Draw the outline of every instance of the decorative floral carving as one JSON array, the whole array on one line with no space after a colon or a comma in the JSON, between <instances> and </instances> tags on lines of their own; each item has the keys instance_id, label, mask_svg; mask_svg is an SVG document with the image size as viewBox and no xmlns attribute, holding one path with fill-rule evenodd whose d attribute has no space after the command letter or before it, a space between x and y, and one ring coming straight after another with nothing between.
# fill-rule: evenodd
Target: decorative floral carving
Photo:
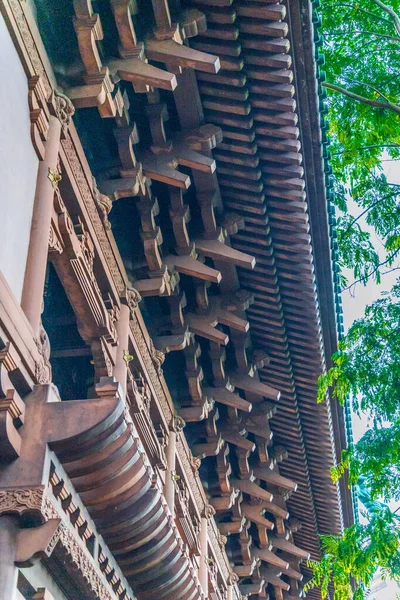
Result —
<instances>
[{"instance_id":1,"label":"decorative floral carving","mask_svg":"<svg viewBox=\"0 0 400 600\"><path fill-rule=\"evenodd\" d=\"M45 551L45 552L48 557L51 555L60 539L66 527L66 525L62 522L60 522L60 523L56 530Z\"/></svg>"},{"instance_id":2,"label":"decorative floral carving","mask_svg":"<svg viewBox=\"0 0 400 600\"><path fill-rule=\"evenodd\" d=\"M80 571L92 590L100 600L114 600L114 595L110 590L108 584L105 580L93 558L88 551L77 538L75 534L69 529L66 528L61 531L60 537L60 541L67 552L71 561Z\"/></svg>"},{"instance_id":3,"label":"decorative floral carving","mask_svg":"<svg viewBox=\"0 0 400 600\"><path fill-rule=\"evenodd\" d=\"M62 145L65 152L86 208L88 212L90 221L93 225L96 235L99 240L104 255L119 293L122 294L125 289L125 283L123 279L108 238L106 233L95 202L91 188L89 185L72 141L68 134L66 139L62 140Z\"/></svg>"},{"instance_id":4,"label":"decorative floral carving","mask_svg":"<svg viewBox=\"0 0 400 600\"><path fill-rule=\"evenodd\" d=\"M101 219L103 223L106 230L111 230L111 224L108 218L110 212L112 207L112 202L109 197L101 193L98 188L96 180L93 176L92 179L94 197L99 213Z\"/></svg>"},{"instance_id":5,"label":"decorative floral carving","mask_svg":"<svg viewBox=\"0 0 400 600\"><path fill-rule=\"evenodd\" d=\"M191 465L194 473L196 473L199 469L201 465L201 459L192 455L191 458Z\"/></svg>"},{"instance_id":6,"label":"decorative floral carving","mask_svg":"<svg viewBox=\"0 0 400 600\"><path fill-rule=\"evenodd\" d=\"M204 515L207 519L211 519L216 513L215 508L211 505L206 503L204 511Z\"/></svg>"},{"instance_id":7,"label":"decorative floral carving","mask_svg":"<svg viewBox=\"0 0 400 600\"><path fill-rule=\"evenodd\" d=\"M236 573L232 572L231 573L230 572L227 580L228 584L229 585L233 585L237 584L239 580L239 576Z\"/></svg>"},{"instance_id":8,"label":"decorative floral carving","mask_svg":"<svg viewBox=\"0 0 400 600\"><path fill-rule=\"evenodd\" d=\"M165 354L161 351L155 348L152 341L150 343L150 350L153 361L154 364L158 375L163 376L162 365L165 359Z\"/></svg>"},{"instance_id":9,"label":"decorative floral carving","mask_svg":"<svg viewBox=\"0 0 400 600\"><path fill-rule=\"evenodd\" d=\"M63 251L63 246L54 229L52 225L50 228L49 239L49 252L58 252L60 255Z\"/></svg>"},{"instance_id":10,"label":"decorative floral carving","mask_svg":"<svg viewBox=\"0 0 400 600\"><path fill-rule=\"evenodd\" d=\"M35 370L35 376L39 384L47 384L51 383L52 379L52 369L50 361L50 354L51 350L50 346L50 342L42 323L40 323L39 338L35 340L36 345L40 355L40 360L36 363Z\"/></svg>"},{"instance_id":11,"label":"decorative floral carving","mask_svg":"<svg viewBox=\"0 0 400 600\"><path fill-rule=\"evenodd\" d=\"M130 327L134 338L138 346L139 353L142 358L148 375L154 388L163 413L168 421L172 418L173 415L171 406L167 398L154 365L154 363L136 316L130 321Z\"/></svg>"},{"instance_id":12,"label":"decorative floral carving","mask_svg":"<svg viewBox=\"0 0 400 600\"><path fill-rule=\"evenodd\" d=\"M93 278L95 280L93 273L93 266L95 253L93 241L89 233L86 229L81 219L79 218L78 223L74 227L75 232L80 242L82 253L86 262L87 267L90 274Z\"/></svg>"},{"instance_id":13,"label":"decorative floral carving","mask_svg":"<svg viewBox=\"0 0 400 600\"><path fill-rule=\"evenodd\" d=\"M53 102L55 113L57 117L61 123L64 129L68 128L71 122L72 116L74 115L75 109L70 99L64 94L59 91L54 90L53 95Z\"/></svg>"},{"instance_id":14,"label":"decorative floral carving","mask_svg":"<svg viewBox=\"0 0 400 600\"><path fill-rule=\"evenodd\" d=\"M43 497L42 508L42 515L47 519L45 520L51 519L60 518L60 515L50 498L49 499L48 495L44 495Z\"/></svg>"},{"instance_id":15,"label":"decorative floral carving","mask_svg":"<svg viewBox=\"0 0 400 600\"><path fill-rule=\"evenodd\" d=\"M33 511L42 512L42 508L44 491L44 487L39 488L25 489L13 489L0 491L0 514L11 513L17 513L20 515L28 511Z\"/></svg>"},{"instance_id":16,"label":"decorative floral carving","mask_svg":"<svg viewBox=\"0 0 400 600\"><path fill-rule=\"evenodd\" d=\"M176 433L180 433L186 425L186 423L183 419L183 418L179 416L175 416L172 420L171 429Z\"/></svg>"},{"instance_id":17,"label":"decorative floral carving","mask_svg":"<svg viewBox=\"0 0 400 600\"><path fill-rule=\"evenodd\" d=\"M218 541L221 547L223 547L226 545L227 541L227 537L224 535L218 530L217 531L217 535Z\"/></svg>"},{"instance_id":18,"label":"decorative floral carving","mask_svg":"<svg viewBox=\"0 0 400 600\"><path fill-rule=\"evenodd\" d=\"M140 294L135 288L129 287L131 288L127 288L126 294L128 306L132 312L136 309L139 303L142 299Z\"/></svg>"}]
</instances>

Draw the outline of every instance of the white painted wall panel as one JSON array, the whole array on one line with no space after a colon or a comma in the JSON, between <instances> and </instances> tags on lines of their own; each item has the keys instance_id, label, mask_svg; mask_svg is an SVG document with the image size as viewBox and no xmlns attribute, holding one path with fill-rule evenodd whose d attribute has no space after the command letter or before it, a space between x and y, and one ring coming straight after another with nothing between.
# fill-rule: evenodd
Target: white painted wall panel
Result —
<instances>
[{"instance_id":1,"label":"white painted wall panel","mask_svg":"<svg viewBox=\"0 0 400 600\"><path fill-rule=\"evenodd\" d=\"M18 301L20 302L27 254L38 164L38 160L30 139L30 123L28 103L28 88L27 79L8 31L2 15L0 15L0 149L0 268Z\"/></svg>"}]
</instances>

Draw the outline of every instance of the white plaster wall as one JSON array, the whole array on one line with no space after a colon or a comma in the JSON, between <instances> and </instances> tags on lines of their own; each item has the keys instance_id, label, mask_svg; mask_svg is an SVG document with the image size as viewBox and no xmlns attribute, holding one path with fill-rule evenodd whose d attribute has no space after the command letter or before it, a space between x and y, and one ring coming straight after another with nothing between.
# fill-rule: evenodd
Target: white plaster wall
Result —
<instances>
[{"instance_id":1,"label":"white plaster wall","mask_svg":"<svg viewBox=\"0 0 400 600\"><path fill-rule=\"evenodd\" d=\"M74 600L68 597L64 594L45 567L40 561L29 568L22 568L19 570L22 575L34 589L46 588L51 595L53 596L54 600ZM21 597L24 598L24 597L21 593Z\"/></svg>"},{"instance_id":2,"label":"white plaster wall","mask_svg":"<svg viewBox=\"0 0 400 600\"><path fill-rule=\"evenodd\" d=\"M0 185L0 268L16 298L20 303L28 247L38 164L38 160L30 138L30 123L28 103L28 88L27 79L1 13L0 15Z\"/></svg>"}]
</instances>

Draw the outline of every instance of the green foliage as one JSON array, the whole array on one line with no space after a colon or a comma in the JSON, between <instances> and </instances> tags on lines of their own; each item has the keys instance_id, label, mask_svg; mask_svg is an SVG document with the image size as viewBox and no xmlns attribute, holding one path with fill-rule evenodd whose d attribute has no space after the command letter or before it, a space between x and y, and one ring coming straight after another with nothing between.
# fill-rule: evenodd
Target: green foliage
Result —
<instances>
[{"instance_id":1,"label":"green foliage","mask_svg":"<svg viewBox=\"0 0 400 600\"><path fill-rule=\"evenodd\" d=\"M389 106L400 107L400 62L399 57L400 33L396 28L395 20L373 0L322 0L322 29L324 41L325 66L327 85L333 84L339 86L343 93L328 89L328 117L330 125L332 165L335 181L335 202L341 212L338 222L338 239L341 265L353 270L355 280L364 282L374 278L379 282L382 262L390 266L398 254L400 235L399 187L389 185L382 171L382 155L385 151L391 159L398 159L400 155L400 117ZM371 242L371 234L363 226L363 222L347 213L347 198L354 200L360 217L373 227L383 243L384 255L380 258ZM387 0L386 5L396 11L400 10L400 0ZM380 107L372 107L364 103L362 99L380 102ZM360 96L360 100L348 97L344 92L350 92Z\"/></svg>"},{"instance_id":2,"label":"green foliage","mask_svg":"<svg viewBox=\"0 0 400 600\"><path fill-rule=\"evenodd\" d=\"M311 562L314 577L305 587L321 586L322 598L327 597L328 584L334 583L334 600L364 600L364 591L370 584L378 567L384 577L390 577L400 582L400 521L379 498L400 500L400 279L389 293L385 293L376 301L366 308L364 317L354 322L333 358L334 366L319 378L318 402L324 401L330 387L333 395L341 404L350 396L353 412L368 414L371 426L356 444L343 451L341 463L331 470L332 479L337 482L348 469L349 483L359 487L359 498L366 508L368 521L366 525L357 523L338 536L322 536L323 557L319 563Z\"/></svg>"},{"instance_id":3,"label":"green foliage","mask_svg":"<svg viewBox=\"0 0 400 600\"><path fill-rule=\"evenodd\" d=\"M340 351L333 356L334 366L319 378L318 399L321 403L326 397L327 391L331 387L333 396L342 404L350 395L353 409L356 413L366 412L373 425L354 447L344 452L341 463L331 471L335 482L349 469L350 483L356 484L360 476L368 477L368 485L374 498L381 496L387 499L393 498L400 499L400 294L400 283L397 283L390 292L385 294L366 309L364 317L354 322L340 346Z\"/></svg>"},{"instance_id":4,"label":"green foliage","mask_svg":"<svg viewBox=\"0 0 400 600\"><path fill-rule=\"evenodd\" d=\"M366 596L364 590L369 587L378 568L380 568L383 576L389 576L393 579L400 582L400 532L398 518L386 507L382 505L381 509L369 515L369 521L365 524L355 524L345 530L341 536L327 535L321 536L323 555L321 562L309 561L308 565L313 569L313 579L305 585L305 591L317 586L321 588L322 599L328 597L328 585L333 583L334 589L333 600L364 600ZM353 581L357 587L353 593L352 585Z\"/></svg>"},{"instance_id":5,"label":"green foliage","mask_svg":"<svg viewBox=\"0 0 400 600\"><path fill-rule=\"evenodd\" d=\"M354 485L359 481L361 477L365 478L372 498L382 497L388 501L392 499L400 501L400 418L386 427L377 426L370 428L366 432L353 448L343 451L341 462L331 470L332 479L335 483L344 475L345 471L349 470L349 482Z\"/></svg>"},{"instance_id":6,"label":"green foliage","mask_svg":"<svg viewBox=\"0 0 400 600\"><path fill-rule=\"evenodd\" d=\"M340 266L351 270L355 281L364 283L373 278L379 283L386 267L392 267L400 254L400 187L389 183L382 169L384 154L391 160L400 160L400 0L322 0L322 28L324 43L328 116L331 136L331 162L334 178L335 203L338 209L337 232ZM325 401L328 391L342 404L350 397L353 412L368 414L370 426L361 439L343 452L341 462L330 471L335 483L347 472L350 483L358 488L358 497L365 507L366 524L356 523L337 536L321 536L323 555L321 561L308 563L313 570L313 579L305 585L305 591L319 585L324 599L328 596L328 587L333 583L335 600L363 600L376 572L379 567L383 577L391 577L400 583L400 521L379 498L400 500L400 279L391 290L367 308L363 318L354 322L332 359L333 365L319 380L317 402ZM376 239L371 237L371 231L383 244L378 254ZM342 275L342 284L346 288L349 283Z\"/></svg>"},{"instance_id":7,"label":"green foliage","mask_svg":"<svg viewBox=\"0 0 400 600\"><path fill-rule=\"evenodd\" d=\"M352 400L352 407L355 412L364 411L368 413L372 420L378 424L400 419L400 281L392 289L390 293L386 293L371 305L367 307L363 318L355 321L350 328L346 337L340 345L340 351L333 356L334 366L325 374L320 377L317 401L323 401L329 387L333 385L333 396L342 404L350 393Z\"/></svg>"}]
</instances>

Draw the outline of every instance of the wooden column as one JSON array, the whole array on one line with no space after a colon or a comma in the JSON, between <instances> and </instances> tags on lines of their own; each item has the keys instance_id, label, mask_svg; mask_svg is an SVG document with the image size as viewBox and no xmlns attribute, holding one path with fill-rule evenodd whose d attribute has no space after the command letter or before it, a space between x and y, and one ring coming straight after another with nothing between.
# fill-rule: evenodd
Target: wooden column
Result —
<instances>
[{"instance_id":1,"label":"wooden column","mask_svg":"<svg viewBox=\"0 0 400 600\"><path fill-rule=\"evenodd\" d=\"M187 423L179 416L175 416L172 420L170 427L168 442L166 451L167 467L164 491L165 498L170 509L172 515L175 516L175 474L176 466L176 444L177 434L180 433Z\"/></svg>"},{"instance_id":2,"label":"wooden column","mask_svg":"<svg viewBox=\"0 0 400 600\"><path fill-rule=\"evenodd\" d=\"M16 517L4 516L0 516L0 600L14 600L16 596L18 571L14 563L17 542L18 524Z\"/></svg>"},{"instance_id":3,"label":"wooden column","mask_svg":"<svg viewBox=\"0 0 400 600\"><path fill-rule=\"evenodd\" d=\"M34 203L28 254L21 303L22 307L37 337L40 326L48 251L48 246L53 209L54 189L57 184L57 166L62 124L58 118L50 115L44 159L39 164Z\"/></svg>"},{"instance_id":4,"label":"wooden column","mask_svg":"<svg viewBox=\"0 0 400 600\"><path fill-rule=\"evenodd\" d=\"M60 92L54 90L48 103L44 100L42 115L48 125L43 128L43 135L46 140L41 160L39 164L32 218L29 246L21 302L21 306L33 328L35 335L39 337L45 278L48 254L48 247L53 209L54 193L61 178L57 170L61 135L67 131L74 113L74 108L69 98Z\"/></svg>"},{"instance_id":5,"label":"wooden column","mask_svg":"<svg viewBox=\"0 0 400 600\"><path fill-rule=\"evenodd\" d=\"M208 517L204 515L201 519L200 528L200 556L199 579L200 583L202 587L205 598L208 598L208 561L207 563L208 555Z\"/></svg>"},{"instance_id":6,"label":"wooden column","mask_svg":"<svg viewBox=\"0 0 400 600\"><path fill-rule=\"evenodd\" d=\"M166 479L165 483L164 494L172 515L175 516L175 483L174 479L176 464L176 432L173 428L169 433L168 442L166 452L167 464Z\"/></svg>"},{"instance_id":7,"label":"wooden column","mask_svg":"<svg viewBox=\"0 0 400 600\"><path fill-rule=\"evenodd\" d=\"M127 363L124 357L127 352L129 354L128 350L130 311L130 307L125 304L121 304L119 319L116 326L118 337L118 344L116 360L115 359L114 375L115 379L119 382L122 388L124 400L126 396L127 384Z\"/></svg>"}]
</instances>

